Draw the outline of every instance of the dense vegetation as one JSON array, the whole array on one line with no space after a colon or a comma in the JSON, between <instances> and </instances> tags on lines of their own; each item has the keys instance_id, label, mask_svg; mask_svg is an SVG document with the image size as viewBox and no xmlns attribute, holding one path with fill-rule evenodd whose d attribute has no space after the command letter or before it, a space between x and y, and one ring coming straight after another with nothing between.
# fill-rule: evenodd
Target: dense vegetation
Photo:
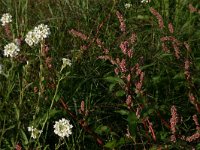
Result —
<instances>
[{"instance_id":1,"label":"dense vegetation","mask_svg":"<svg viewBox=\"0 0 200 150\"><path fill-rule=\"evenodd\" d=\"M8 12L13 18L4 25L1 19L0 34L0 149L43 149L95 150L102 149L119 149L123 150L134 149L200 149L200 127L198 121L200 110L200 40L200 3L196 0L191 1L186 0L84 0L0 0L0 16ZM55 126L63 118L66 126ZM38 29L41 24L44 32ZM66 127L62 134L58 132ZM41 32L39 38L37 34Z\"/></svg>"}]
</instances>

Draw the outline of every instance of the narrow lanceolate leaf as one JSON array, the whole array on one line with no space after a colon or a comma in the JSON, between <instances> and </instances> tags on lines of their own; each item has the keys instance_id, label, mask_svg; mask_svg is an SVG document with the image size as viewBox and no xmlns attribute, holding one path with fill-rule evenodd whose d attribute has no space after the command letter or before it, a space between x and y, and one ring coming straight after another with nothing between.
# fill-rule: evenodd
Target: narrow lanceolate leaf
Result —
<instances>
[{"instance_id":1,"label":"narrow lanceolate leaf","mask_svg":"<svg viewBox=\"0 0 200 150\"><path fill-rule=\"evenodd\" d=\"M112 83L115 83L118 84L116 83L120 84L124 84L124 82L121 78L117 77L110 76L103 79L105 79L105 80Z\"/></svg>"},{"instance_id":2,"label":"narrow lanceolate leaf","mask_svg":"<svg viewBox=\"0 0 200 150\"><path fill-rule=\"evenodd\" d=\"M25 133L21 128L20 131L21 136L23 144L23 145L27 145L28 143L28 139Z\"/></svg>"},{"instance_id":3,"label":"narrow lanceolate leaf","mask_svg":"<svg viewBox=\"0 0 200 150\"><path fill-rule=\"evenodd\" d=\"M124 110L123 109L119 110L115 111L115 112L120 114L123 115L128 115L129 113L129 111L128 110Z\"/></svg>"},{"instance_id":4,"label":"narrow lanceolate leaf","mask_svg":"<svg viewBox=\"0 0 200 150\"><path fill-rule=\"evenodd\" d=\"M14 107L16 119L19 120L20 111L19 110L16 104L14 102Z\"/></svg>"},{"instance_id":5,"label":"narrow lanceolate leaf","mask_svg":"<svg viewBox=\"0 0 200 150\"><path fill-rule=\"evenodd\" d=\"M129 130L131 134L132 137L135 137L136 135L136 131L138 120L137 116L136 116L135 112L130 112L127 119L128 123Z\"/></svg>"},{"instance_id":6,"label":"narrow lanceolate leaf","mask_svg":"<svg viewBox=\"0 0 200 150\"><path fill-rule=\"evenodd\" d=\"M124 90L120 90L116 92L116 96L119 97L121 97L125 95L125 91Z\"/></svg>"}]
</instances>

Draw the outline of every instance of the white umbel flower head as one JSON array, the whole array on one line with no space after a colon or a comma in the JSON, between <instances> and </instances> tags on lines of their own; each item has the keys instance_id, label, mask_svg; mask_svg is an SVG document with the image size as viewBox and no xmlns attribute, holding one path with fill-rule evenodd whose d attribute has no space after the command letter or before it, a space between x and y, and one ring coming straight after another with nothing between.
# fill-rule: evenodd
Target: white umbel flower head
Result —
<instances>
[{"instance_id":1,"label":"white umbel flower head","mask_svg":"<svg viewBox=\"0 0 200 150\"><path fill-rule=\"evenodd\" d=\"M132 4L131 3L127 3L123 6L127 9L128 9L132 7Z\"/></svg>"},{"instance_id":2,"label":"white umbel flower head","mask_svg":"<svg viewBox=\"0 0 200 150\"><path fill-rule=\"evenodd\" d=\"M72 130L73 126L68 122L70 121L64 118L63 118L61 119L60 120L55 122L54 129L54 133L61 137L61 138L68 137L69 137L70 134L72 134L71 128Z\"/></svg>"},{"instance_id":3,"label":"white umbel flower head","mask_svg":"<svg viewBox=\"0 0 200 150\"><path fill-rule=\"evenodd\" d=\"M32 125L31 127L28 127L28 131L31 132L31 138L36 139L38 136L39 138L39 136L42 132L42 130L39 130L35 128L34 129Z\"/></svg>"},{"instance_id":4,"label":"white umbel flower head","mask_svg":"<svg viewBox=\"0 0 200 150\"><path fill-rule=\"evenodd\" d=\"M37 26L34 28L34 29L28 32L25 39L26 43L30 46L36 45L37 44L46 38L50 35L50 30L47 25L41 24Z\"/></svg>"},{"instance_id":5,"label":"white umbel flower head","mask_svg":"<svg viewBox=\"0 0 200 150\"><path fill-rule=\"evenodd\" d=\"M15 57L18 53L20 50L18 46L14 43L12 43L14 42L10 43L5 46L4 47L4 55L8 57L10 56L11 57Z\"/></svg>"},{"instance_id":6,"label":"white umbel flower head","mask_svg":"<svg viewBox=\"0 0 200 150\"><path fill-rule=\"evenodd\" d=\"M50 30L47 25L41 24L36 27L34 29L35 36L40 40L42 40L46 38L50 35Z\"/></svg>"},{"instance_id":7,"label":"white umbel flower head","mask_svg":"<svg viewBox=\"0 0 200 150\"><path fill-rule=\"evenodd\" d=\"M63 64L62 64L60 72L62 72L63 69L67 66L71 67L72 64L70 59L66 58L62 58Z\"/></svg>"},{"instance_id":8,"label":"white umbel flower head","mask_svg":"<svg viewBox=\"0 0 200 150\"><path fill-rule=\"evenodd\" d=\"M29 31L26 36L25 41L29 46L33 46L34 44L38 44L39 40L36 36L37 35L33 32L35 31Z\"/></svg>"},{"instance_id":9,"label":"white umbel flower head","mask_svg":"<svg viewBox=\"0 0 200 150\"><path fill-rule=\"evenodd\" d=\"M12 23L12 16L8 13L4 13L6 14L3 14L1 18L2 26L6 26L5 25L10 23L11 21Z\"/></svg>"}]
</instances>

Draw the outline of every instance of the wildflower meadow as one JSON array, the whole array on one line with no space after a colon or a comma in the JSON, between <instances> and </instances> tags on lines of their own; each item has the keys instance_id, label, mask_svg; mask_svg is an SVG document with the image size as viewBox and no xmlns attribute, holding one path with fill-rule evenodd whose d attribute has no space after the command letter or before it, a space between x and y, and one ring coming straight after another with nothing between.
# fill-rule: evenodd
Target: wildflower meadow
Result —
<instances>
[{"instance_id":1,"label":"wildflower meadow","mask_svg":"<svg viewBox=\"0 0 200 150\"><path fill-rule=\"evenodd\" d=\"M7 150L131 150L182 150L200 150L200 127L199 123L200 113L200 10L200 2L195 0L62 0L0 0L0 150Z\"/></svg>"}]
</instances>

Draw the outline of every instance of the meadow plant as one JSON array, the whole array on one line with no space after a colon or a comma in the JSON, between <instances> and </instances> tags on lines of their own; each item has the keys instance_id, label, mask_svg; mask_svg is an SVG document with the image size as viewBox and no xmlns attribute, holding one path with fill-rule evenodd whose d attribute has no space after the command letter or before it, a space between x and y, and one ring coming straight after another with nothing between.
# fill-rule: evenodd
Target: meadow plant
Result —
<instances>
[{"instance_id":1,"label":"meadow plant","mask_svg":"<svg viewBox=\"0 0 200 150\"><path fill-rule=\"evenodd\" d=\"M4 47L4 56L10 57L13 58L11 57L16 57L17 56L19 51L20 51L19 47L14 43L12 43L14 42L10 43L5 46Z\"/></svg>"},{"instance_id":2,"label":"meadow plant","mask_svg":"<svg viewBox=\"0 0 200 150\"><path fill-rule=\"evenodd\" d=\"M9 13L3 14L0 21L2 26L0 30L0 44L1 50L0 57L0 149L80 149L151 149L199 149L200 131L199 121L200 105L199 98L200 88L199 73L200 69L198 45L199 40L198 24L199 6L198 2L181 1L157 1L153 0L127 1L109 1L105 0L99 1L88 0L84 1L46 1L35 2L26 0L20 1L0 1L0 6L8 7Z\"/></svg>"},{"instance_id":3,"label":"meadow plant","mask_svg":"<svg viewBox=\"0 0 200 150\"><path fill-rule=\"evenodd\" d=\"M124 7L127 9L131 8L132 6L132 4L130 3L125 3Z\"/></svg>"},{"instance_id":4,"label":"meadow plant","mask_svg":"<svg viewBox=\"0 0 200 150\"><path fill-rule=\"evenodd\" d=\"M31 138L35 139L39 137L42 132L42 130L38 130L38 129L33 127L33 126L29 127L28 126L28 131L31 132Z\"/></svg>"},{"instance_id":5,"label":"meadow plant","mask_svg":"<svg viewBox=\"0 0 200 150\"><path fill-rule=\"evenodd\" d=\"M4 13L6 14L3 14L0 20L2 22L2 26L4 26L12 22L12 16L8 13Z\"/></svg>"},{"instance_id":6,"label":"meadow plant","mask_svg":"<svg viewBox=\"0 0 200 150\"><path fill-rule=\"evenodd\" d=\"M150 3L152 1L150 0L141 0L141 3Z\"/></svg>"},{"instance_id":7,"label":"meadow plant","mask_svg":"<svg viewBox=\"0 0 200 150\"><path fill-rule=\"evenodd\" d=\"M42 41L50 35L50 30L47 25L41 24L37 26L32 30L27 33L25 40L28 45L31 46L35 45Z\"/></svg>"},{"instance_id":8,"label":"meadow plant","mask_svg":"<svg viewBox=\"0 0 200 150\"><path fill-rule=\"evenodd\" d=\"M60 120L55 122L54 129L54 133L61 137L61 138L68 137L70 136L68 135L72 134L72 131L71 130L73 126L69 123L69 121L64 118L60 119Z\"/></svg>"}]
</instances>

